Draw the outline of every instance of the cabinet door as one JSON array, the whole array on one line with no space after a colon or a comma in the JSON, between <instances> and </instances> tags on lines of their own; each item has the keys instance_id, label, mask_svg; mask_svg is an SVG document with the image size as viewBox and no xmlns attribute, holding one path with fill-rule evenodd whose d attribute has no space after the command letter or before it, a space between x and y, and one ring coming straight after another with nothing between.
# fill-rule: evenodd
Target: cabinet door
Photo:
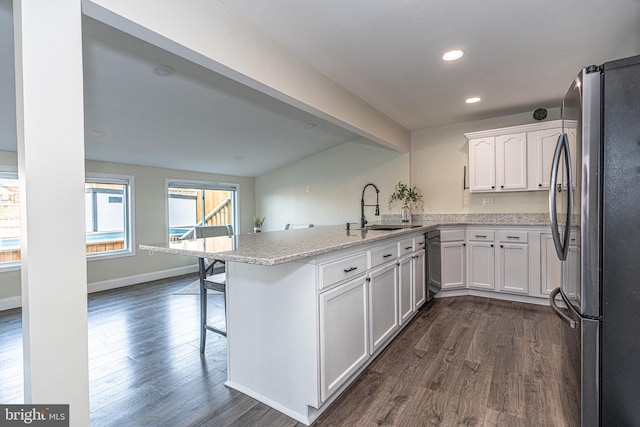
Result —
<instances>
[{"instance_id":1,"label":"cabinet door","mask_svg":"<svg viewBox=\"0 0 640 427\"><path fill-rule=\"evenodd\" d=\"M355 372L368 360L368 344L367 323L368 317L367 294L367 284L365 276L339 286L320 294L319 298L320 312L320 348L321 370L321 398L323 402L334 392Z\"/></svg>"},{"instance_id":2,"label":"cabinet door","mask_svg":"<svg viewBox=\"0 0 640 427\"><path fill-rule=\"evenodd\" d=\"M496 139L496 167L497 187L498 191L523 190L527 190L527 143L526 132L498 136Z\"/></svg>"},{"instance_id":3,"label":"cabinet door","mask_svg":"<svg viewBox=\"0 0 640 427\"><path fill-rule=\"evenodd\" d=\"M462 242L441 242L442 270L441 269L442 278L442 289L450 289L461 288L465 286L465 244Z\"/></svg>"},{"instance_id":4,"label":"cabinet door","mask_svg":"<svg viewBox=\"0 0 640 427\"><path fill-rule=\"evenodd\" d=\"M469 287L473 288L495 290L495 251L494 244L490 242L472 242L469 242Z\"/></svg>"},{"instance_id":5,"label":"cabinet door","mask_svg":"<svg viewBox=\"0 0 640 427\"><path fill-rule=\"evenodd\" d=\"M495 191L495 178L496 174L495 159L495 137L473 139L469 141L469 168L470 192Z\"/></svg>"},{"instance_id":6,"label":"cabinet door","mask_svg":"<svg viewBox=\"0 0 640 427\"><path fill-rule=\"evenodd\" d=\"M553 240L552 235L548 233L544 233L540 235L540 247L541 251L540 258L540 272L541 284L540 293L544 295L549 295L551 291L561 286L562 274L562 264L557 255Z\"/></svg>"},{"instance_id":7,"label":"cabinet door","mask_svg":"<svg viewBox=\"0 0 640 427\"><path fill-rule=\"evenodd\" d=\"M426 286L425 263L425 251L421 251L414 255L412 260L413 274L412 278L413 290L413 309L414 311L420 308L426 301Z\"/></svg>"},{"instance_id":8,"label":"cabinet door","mask_svg":"<svg viewBox=\"0 0 640 427\"><path fill-rule=\"evenodd\" d=\"M399 305L398 298L397 273L398 265L395 263L373 270L370 274L369 289L369 311L370 333L370 350L372 354L379 348L390 338L399 327L399 322L398 309Z\"/></svg>"},{"instance_id":9,"label":"cabinet door","mask_svg":"<svg viewBox=\"0 0 640 427\"><path fill-rule=\"evenodd\" d=\"M499 275L498 275L501 291L524 294L528 294L528 245L524 244L515 244L501 243L499 249Z\"/></svg>"},{"instance_id":10,"label":"cabinet door","mask_svg":"<svg viewBox=\"0 0 640 427\"><path fill-rule=\"evenodd\" d=\"M407 256L400 259L398 263L398 273L399 295L399 302L400 324L404 324L404 322L410 318L413 312L412 291L412 256Z\"/></svg>"},{"instance_id":11,"label":"cabinet door","mask_svg":"<svg viewBox=\"0 0 640 427\"><path fill-rule=\"evenodd\" d=\"M535 184L538 189L548 189L550 180L551 170L551 166L557 142L562 130L559 128L557 129L549 129L536 132L535 145L536 150L535 175L536 180Z\"/></svg>"}]
</instances>

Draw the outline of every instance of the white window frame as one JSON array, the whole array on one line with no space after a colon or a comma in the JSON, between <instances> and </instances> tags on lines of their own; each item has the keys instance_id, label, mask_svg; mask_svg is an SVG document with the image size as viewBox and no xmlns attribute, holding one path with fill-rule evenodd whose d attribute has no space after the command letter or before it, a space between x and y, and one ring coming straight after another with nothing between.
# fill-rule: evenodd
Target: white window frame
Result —
<instances>
[{"instance_id":1,"label":"white window frame","mask_svg":"<svg viewBox=\"0 0 640 427\"><path fill-rule=\"evenodd\" d=\"M132 256L136 255L134 211L134 177L129 175L122 175L98 173L87 173L85 177L85 182L120 184L126 184L128 189L126 197L126 211L125 221L127 221L125 235L128 240L129 246L127 250L86 254L87 261L93 261ZM18 179L18 172L16 167L0 166L0 177L14 179ZM0 263L0 272L6 272L20 270L21 266L21 261L7 262Z\"/></svg>"},{"instance_id":2,"label":"white window frame","mask_svg":"<svg viewBox=\"0 0 640 427\"><path fill-rule=\"evenodd\" d=\"M169 224L170 224L169 215L169 199L168 195L169 187L178 188L203 188L211 190L231 191L233 195L232 203L234 208L233 217L233 233L238 235L239 213L239 204L238 206L240 185L236 183L231 183L208 181L203 181L183 179L165 179L165 189L164 193L165 197L165 242L169 243L170 239Z\"/></svg>"},{"instance_id":3,"label":"white window frame","mask_svg":"<svg viewBox=\"0 0 640 427\"><path fill-rule=\"evenodd\" d=\"M87 173L85 177L85 183L123 184L127 186L125 221L125 236L129 244L126 250L92 253L86 253L87 261L103 260L107 259L124 257L136 255L135 231L135 225L134 220L135 216L134 211L134 176L128 175L124 175L97 173Z\"/></svg>"}]
</instances>

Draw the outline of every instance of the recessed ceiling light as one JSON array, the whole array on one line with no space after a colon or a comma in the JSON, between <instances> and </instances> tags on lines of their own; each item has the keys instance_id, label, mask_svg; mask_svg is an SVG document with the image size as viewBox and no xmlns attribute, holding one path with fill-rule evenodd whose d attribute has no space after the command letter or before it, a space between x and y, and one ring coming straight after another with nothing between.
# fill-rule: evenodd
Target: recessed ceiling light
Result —
<instances>
[{"instance_id":1,"label":"recessed ceiling light","mask_svg":"<svg viewBox=\"0 0 640 427\"><path fill-rule=\"evenodd\" d=\"M106 133L101 131L95 130L91 130L89 133L90 136L93 137L100 138L98 137L102 137L107 134Z\"/></svg>"},{"instance_id":2,"label":"recessed ceiling light","mask_svg":"<svg viewBox=\"0 0 640 427\"><path fill-rule=\"evenodd\" d=\"M481 98L479 97L470 97L472 98L467 98L465 101L465 103L470 104L477 103L481 101Z\"/></svg>"},{"instance_id":3,"label":"recessed ceiling light","mask_svg":"<svg viewBox=\"0 0 640 427\"><path fill-rule=\"evenodd\" d=\"M167 65L159 65L154 68L154 73L159 76L164 77L168 77L174 74L174 72L175 72L173 68Z\"/></svg>"},{"instance_id":4,"label":"recessed ceiling light","mask_svg":"<svg viewBox=\"0 0 640 427\"><path fill-rule=\"evenodd\" d=\"M316 125L317 124L309 122L311 123L306 123L304 126L305 129L311 129L316 127Z\"/></svg>"},{"instance_id":5,"label":"recessed ceiling light","mask_svg":"<svg viewBox=\"0 0 640 427\"><path fill-rule=\"evenodd\" d=\"M452 50L445 52L441 58L445 61L454 61L460 59L464 54L465 53L461 50Z\"/></svg>"}]
</instances>

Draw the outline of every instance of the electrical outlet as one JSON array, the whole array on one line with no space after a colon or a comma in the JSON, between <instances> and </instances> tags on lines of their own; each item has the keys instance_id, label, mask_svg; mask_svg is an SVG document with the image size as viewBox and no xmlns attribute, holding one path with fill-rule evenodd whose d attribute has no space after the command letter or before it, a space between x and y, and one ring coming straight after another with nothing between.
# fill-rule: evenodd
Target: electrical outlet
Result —
<instances>
[{"instance_id":1,"label":"electrical outlet","mask_svg":"<svg viewBox=\"0 0 640 427\"><path fill-rule=\"evenodd\" d=\"M494 205L494 201L493 197L483 197L483 206L490 206Z\"/></svg>"}]
</instances>

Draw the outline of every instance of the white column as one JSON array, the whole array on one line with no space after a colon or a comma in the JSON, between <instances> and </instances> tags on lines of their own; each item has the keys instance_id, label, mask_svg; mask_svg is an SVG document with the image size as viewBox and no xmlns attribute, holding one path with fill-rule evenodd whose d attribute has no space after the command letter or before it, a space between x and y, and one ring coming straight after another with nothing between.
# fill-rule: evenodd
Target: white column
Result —
<instances>
[{"instance_id":1,"label":"white column","mask_svg":"<svg viewBox=\"0 0 640 427\"><path fill-rule=\"evenodd\" d=\"M84 215L84 151L81 13L80 0L14 0L14 17L16 73L17 146L21 202L22 288L25 389L25 403L43 404L70 403L71 426L89 426L87 300Z\"/></svg>"}]
</instances>

